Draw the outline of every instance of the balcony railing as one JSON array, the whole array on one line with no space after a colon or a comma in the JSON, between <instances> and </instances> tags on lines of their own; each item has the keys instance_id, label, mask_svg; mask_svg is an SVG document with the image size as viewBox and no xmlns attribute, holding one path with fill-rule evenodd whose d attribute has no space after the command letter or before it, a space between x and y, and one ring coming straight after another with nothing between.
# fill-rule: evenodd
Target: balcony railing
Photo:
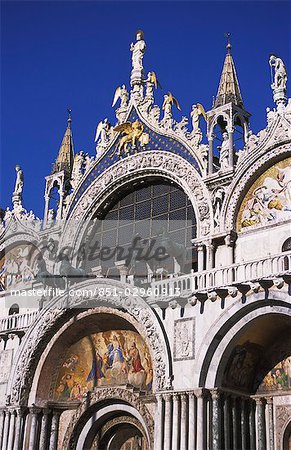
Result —
<instances>
[{"instance_id":1,"label":"balcony railing","mask_svg":"<svg viewBox=\"0 0 291 450\"><path fill-rule=\"evenodd\" d=\"M0 319L0 334L8 331L12 333L15 331L20 331L24 330L30 326L35 320L37 316L39 311L36 310L31 312L20 314L14 314Z\"/></svg>"},{"instance_id":2,"label":"balcony railing","mask_svg":"<svg viewBox=\"0 0 291 450\"><path fill-rule=\"evenodd\" d=\"M285 252L278 255L265 257L248 262L244 262L235 264L225 267L218 268L200 272L193 271L189 274L176 277L172 276L162 280L152 282L151 287L155 297L174 297L176 292L177 296L186 296L191 292L212 290L222 287L231 286L237 284L241 284L266 278L272 278L281 276L291 271L291 252Z\"/></svg>"}]
</instances>

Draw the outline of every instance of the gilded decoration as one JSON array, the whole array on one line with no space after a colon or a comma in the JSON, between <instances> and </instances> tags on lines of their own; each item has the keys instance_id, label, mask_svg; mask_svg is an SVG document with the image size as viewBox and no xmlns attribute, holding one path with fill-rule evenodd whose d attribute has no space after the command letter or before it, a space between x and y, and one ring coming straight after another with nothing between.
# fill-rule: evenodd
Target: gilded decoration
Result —
<instances>
[{"instance_id":1,"label":"gilded decoration","mask_svg":"<svg viewBox=\"0 0 291 450\"><path fill-rule=\"evenodd\" d=\"M115 330L111 331L101 332L84 337L68 349L64 361L59 369L54 394L55 400L81 400L88 391L92 391L96 387L118 386L129 384L137 388L151 392L152 388L153 374L152 363L149 351L141 336L135 332L127 330Z\"/></svg>"},{"instance_id":2,"label":"gilded decoration","mask_svg":"<svg viewBox=\"0 0 291 450\"><path fill-rule=\"evenodd\" d=\"M257 227L279 222L286 221L291 219L291 157L277 163L266 171L255 181L242 202L239 212L237 222L237 227L238 231L249 230Z\"/></svg>"}]
</instances>

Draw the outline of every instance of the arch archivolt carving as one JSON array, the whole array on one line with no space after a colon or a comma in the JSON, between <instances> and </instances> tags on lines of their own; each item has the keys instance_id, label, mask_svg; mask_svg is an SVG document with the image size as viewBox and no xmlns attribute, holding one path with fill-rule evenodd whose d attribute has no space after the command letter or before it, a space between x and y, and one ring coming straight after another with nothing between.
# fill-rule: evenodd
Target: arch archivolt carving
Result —
<instances>
[{"instance_id":1,"label":"arch archivolt carving","mask_svg":"<svg viewBox=\"0 0 291 450\"><path fill-rule=\"evenodd\" d=\"M76 205L67 221L67 225L63 234L64 238L62 245L64 246L69 244L75 248L81 241L82 235L91 217L106 200L109 199L113 192L129 182L136 180L154 176L159 177L166 178L174 182L182 188L192 203L197 219L197 232L198 236L205 236L210 234L213 215L210 195L205 185L197 171L193 166L180 156L168 152L160 151L148 151L133 155L122 160L113 165L109 168L96 179L92 183L85 192Z\"/></svg>"},{"instance_id":2,"label":"arch archivolt carving","mask_svg":"<svg viewBox=\"0 0 291 450\"><path fill-rule=\"evenodd\" d=\"M225 224L225 230L234 230L236 227L236 219L240 205L252 182L262 174L267 168L272 166L277 161L280 159L284 159L290 155L290 144L286 144L282 146L273 148L268 150L264 150L264 154L257 154L255 153L250 156L247 162L247 166L243 163L243 167L239 167L237 173L229 187L222 211L221 222Z\"/></svg>"},{"instance_id":3,"label":"arch archivolt carving","mask_svg":"<svg viewBox=\"0 0 291 450\"><path fill-rule=\"evenodd\" d=\"M213 388L220 385L220 374L219 372L221 360L224 355L226 349L233 338L238 333L249 323L253 320L263 315L278 314L285 315L291 317L290 303L286 304L287 292L271 291L270 296L275 303L266 305L264 293L252 294L247 297L247 304L242 308L241 299L236 300L226 311L224 311L213 325L198 350L194 378L195 385L208 388ZM218 334L221 337L217 338Z\"/></svg>"},{"instance_id":4,"label":"arch archivolt carving","mask_svg":"<svg viewBox=\"0 0 291 450\"><path fill-rule=\"evenodd\" d=\"M25 335L17 353L14 366L7 391L11 403L17 405L27 405L29 395L40 356L53 337L63 325L78 314L80 308L89 308L88 314L93 313L96 306L122 308L131 319L130 321L145 340L151 353L154 373L154 389L167 389L168 380L171 375L171 359L166 342L167 337L154 312L141 297L137 296L132 287L125 285L118 281L109 279L96 279L93 281L80 283L69 297L66 293L55 298L48 305L39 315L33 325ZM97 294L93 299L90 291L99 292L107 288L116 289L117 295L109 296ZM116 310L117 315L123 313Z\"/></svg>"},{"instance_id":5,"label":"arch archivolt carving","mask_svg":"<svg viewBox=\"0 0 291 450\"><path fill-rule=\"evenodd\" d=\"M145 404L142 401L137 394L125 389L111 387L113 388L100 388L91 393L88 406L88 399L85 399L76 410L72 417L65 434L63 442L63 448L68 450L75 448L79 434L88 420L94 413L101 403L109 399L111 403L115 400L120 400L133 407L137 412L139 416L143 419L146 426L146 433L147 433L151 444L153 445L154 435L154 422L153 418Z\"/></svg>"}]
</instances>

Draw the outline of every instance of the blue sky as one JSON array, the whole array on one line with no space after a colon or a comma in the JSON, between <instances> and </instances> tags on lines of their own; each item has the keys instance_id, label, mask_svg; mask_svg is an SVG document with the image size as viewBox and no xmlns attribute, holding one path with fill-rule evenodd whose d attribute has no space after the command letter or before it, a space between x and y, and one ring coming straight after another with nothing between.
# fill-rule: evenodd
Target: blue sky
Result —
<instances>
[{"instance_id":1,"label":"blue sky","mask_svg":"<svg viewBox=\"0 0 291 450\"><path fill-rule=\"evenodd\" d=\"M183 2L140 2L89 2L67 1L50 2L42 1L24 2L8 1L1 4L1 169L1 207L10 206L15 176L14 166L19 163L23 168L25 177L24 206L42 217L43 211L44 177L50 173L52 164L57 154L66 125L66 108L72 108L72 123L75 151L83 150L95 155L94 137L96 124L107 116L114 122L115 116L111 104L115 88L123 82L129 87L130 57L129 45L134 38L135 31L140 28L144 30L147 50L144 62L146 71L155 70L165 92L170 91L179 99L183 115L188 115L194 102L201 102L207 110L211 107L212 97L216 93L225 53L225 32L231 32L234 58L246 109L252 113L251 126L255 133L265 126L265 108L273 105L270 81L269 54L273 52L282 57L291 74L290 54L291 30L290 2L269 1ZM161 104L163 92L158 92L157 99Z\"/></svg>"}]
</instances>

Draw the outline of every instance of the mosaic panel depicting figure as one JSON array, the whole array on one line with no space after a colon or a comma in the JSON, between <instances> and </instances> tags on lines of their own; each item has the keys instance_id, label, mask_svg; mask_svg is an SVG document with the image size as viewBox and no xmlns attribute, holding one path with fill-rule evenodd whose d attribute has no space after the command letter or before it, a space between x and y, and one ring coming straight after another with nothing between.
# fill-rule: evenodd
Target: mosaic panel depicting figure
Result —
<instances>
[{"instance_id":1,"label":"mosaic panel depicting figure","mask_svg":"<svg viewBox=\"0 0 291 450\"><path fill-rule=\"evenodd\" d=\"M248 230L254 228L291 219L291 157L277 163L261 175L252 185L242 203L239 212L237 222L237 227L238 231Z\"/></svg>"},{"instance_id":2,"label":"mosaic panel depicting figure","mask_svg":"<svg viewBox=\"0 0 291 450\"><path fill-rule=\"evenodd\" d=\"M285 390L291 390L291 355L280 362L266 375L259 388L260 392L270 391Z\"/></svg>"},{"instance_id":3,"label":"mosaic panel depicting figure","mask_svg":"<svg viewBox=\"0 0 291 450\"><path fill-rule=\"evenodd\" d=\"M37 250L33 246L29 244L20 244L8 250L5 254L0 260L0 285L2 289L6 289L17 285L21 283L27 283L32 281L35 277L35 263L37 254Z\"/></svg>"},{"instance_id":4,"label":"mosaic panel depicting figure","mask_svg":"<svg viewBox=\"0 0 291 450\"><path fill-rule=\"evenodd\" d=\"M64 360L58 372L56 385L54 391L54 398L61 401L70 400L79 400L89 391L97 387L130 384L137 388L151 392L152 388L153 374L152 363L149 351L145 343L139 334L135 332L127 330L115 330L111 331L101 332L84 337L68 349Z\"/></svg>"}]
</instances>

